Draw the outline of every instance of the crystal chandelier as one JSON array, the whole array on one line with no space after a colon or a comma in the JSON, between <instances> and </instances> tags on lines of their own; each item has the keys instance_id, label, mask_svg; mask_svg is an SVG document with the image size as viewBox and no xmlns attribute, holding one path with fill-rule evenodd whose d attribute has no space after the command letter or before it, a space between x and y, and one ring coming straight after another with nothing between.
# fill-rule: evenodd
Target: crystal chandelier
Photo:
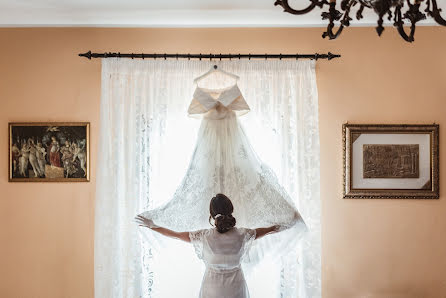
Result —
<instances>
[{"instance_id":1,"label":"crystal chandelier","mask_svg":"<svg viewBox=\"0 0 446 298\"><path fill-rule=\"evenodd\" d=\"M422 20L426 19L426 14L434 19L440 25L446 26L446 21L441 15L441 10L437 5L437 0L340 0L340 7L342 12L336 9L336 0L310 0L309 6L303 9L295 9L290 6L287 0L276 0L275 5L282 6L285 12L296 15L300 15L308 13L317 7L322 9L326 4L329 8L321 14L323 20L328 20L327 30L322 35L323 38L336 39L344 29L344 27L348 27L352 18L350 17L351 9L357 5L359 6L356 12L356 19L359 20L363 18L363 14L364 8L373 9L378 16L378 20L376 30L380 37L384 30L383 23L386 16L389 21L393 20L393 24L397 29L401 37L408 42L413 42L414 38L416 23ZM404 26L405 21L410 23L410 29L407 33ZM334 29L335 25L335 21L340 21L338 29ZM420 9L423 3L425 14Z\"/></svg>"}]
</instances>

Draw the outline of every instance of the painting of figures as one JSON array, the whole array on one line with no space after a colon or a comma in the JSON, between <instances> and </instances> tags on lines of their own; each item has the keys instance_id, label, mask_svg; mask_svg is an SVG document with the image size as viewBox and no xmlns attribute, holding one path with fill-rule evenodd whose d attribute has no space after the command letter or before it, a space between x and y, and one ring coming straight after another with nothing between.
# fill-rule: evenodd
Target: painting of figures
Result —
<instances>
[{"instance_id":1,"label":"painting of figures","mask_svg":"<svg viewBox=\"0 0 446 298\"><path fill-rule=\"evenodd\" d=\"M9 123L9 181L14 182L20 181L43 182L48 181L59 182L82 181L89 181L89 123Z\"/></svg>"}]
</instances>

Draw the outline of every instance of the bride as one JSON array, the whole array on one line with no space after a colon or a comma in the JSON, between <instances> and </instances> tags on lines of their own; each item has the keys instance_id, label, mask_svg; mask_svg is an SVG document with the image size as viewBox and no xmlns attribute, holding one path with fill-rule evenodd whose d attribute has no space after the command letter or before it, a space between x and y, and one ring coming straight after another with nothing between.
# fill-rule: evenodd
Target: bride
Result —
<instances>
[{"instance_id":1,"label":"bride","mask_svg":"<svg viewBox=\"0 0 446 298\"><path fill-rule=\"evenodd\" d=\"M238 269L241 261L254 264L266 257L276 258L296 248L297 242L307 229L303 220L290 197L278 181L272 170L260 160L252 148L238 119L242 115L249 112L249 108L237 84L237 76L215 68L194 81L197 85L188 111L189 115L202 117L202 120L195 149L184 178L170 201L162 207L144 212L137 216L138 223L166 236L175 237L194 244L198 256L204 260L207 266L200 297L249 297L243 275ZM214 72L218 72L236 80L235 84L222 89L209 89L198 86L201 80ZM215 221L216 229L208 229L211 218ZM244 294L220 294L228 290ZM250 250L251 241L259 238ZM235 228L235 217L239 226L247 228ZM233 280L238 286L234 287L230 286ZM232 271L231 275L224 274L228 270ZM273 234L267 237L261 237L267 234ZM209 218L208 207L211 214Z\"/></svg>"},{"instance_id":2,"label":"bride","mask_svg":"<svg viewBox=\"0 0 446 298\"><path fill-rule=\"evenodd\" d=\"M215 229L206 229L190 232L177 232L155 225L152 220L143 217L139 214L136 219L140 226L147 227L165 236L182 240L193 244L198 257L204 261L206 265L205 277L203 278L199 298L219 298L223 297L232 298L249 298L249 293L241 267L241 261L250 247L252 242L268 234L280 231L282 227L278 225L264 228L250 229L235 227L236 219L232 216L233 210L233 205L229 198L222 194L218 194L210 201L210 216L214 221L215 225Z\"/></svg>"}]
</instances>

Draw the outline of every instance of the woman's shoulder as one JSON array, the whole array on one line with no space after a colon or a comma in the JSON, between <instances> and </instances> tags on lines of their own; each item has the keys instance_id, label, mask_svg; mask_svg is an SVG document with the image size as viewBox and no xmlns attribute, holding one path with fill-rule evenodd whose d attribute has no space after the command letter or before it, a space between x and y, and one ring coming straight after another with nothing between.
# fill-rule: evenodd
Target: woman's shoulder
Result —
<instances>
[{"instance_id":1,"label":"woman's shoulder","mask_svg":"<svg viewBox=\"0 0 446 298\"><path fill-rule=\"evenodd\" d=\"M251 238L255 238L256 234L256 231L257 230L248 228L241 227L236 229L238 230L238 231L241 236L246 240Z\"/></svg>"},{"instance_id":2,"label":"woman's shoulder","mask_svg":"<svg viewBox=\"0 0 446 298\"><path fill-rule=\"evenodd\" d=\"M252 229L244 227L233 227L236 229L241 232L246 232L251 230L255 230L256 229Z\"/></svg>"},{"instance_id":3,"label":"woman's shoulder","mask_svg":"<svg viewBox=\"0 0 446 298\"><path fill-rule=\"evenodd\" d=\"M233 234L245 235L246 234L251 234L255 233L255 229L253 229L242 227L233 227L232 229L227 232L223 233L219 233L216 228L201 229L199 230L188 232L192 235L202 236L201 237L210 235L215 234L223 235L226 234L226 235Z\"/></svg>"},{"instance_id":4,"label":"woman's shoulder","mask_svg":"<svg viewBox=\"0 0 446 298\"><path fill-rule=\"evenodd\" d=\"M256 231L257 230L243 227L233 227L235 228L232 228L236 230L238 234L243 235L249 235L247 236L254 234L255 236Z\"/></svg>"},{"instance_id":5,"label":"woman's shoulder","mask_svg":"<svg viewBox=\"0 0 446 298\"><path fill-rule=\"evenodd\" d=\"M191 234L200 234L202 235L211 233L213 229L202 229L198 230L188 232Z\"/></svg>"},{"instance_id":6,"label":"woman's shoulder","mask_svg":"<svg viewBox=\"0 0 446 298\"><path fill-rule=\"evenodd\" d=\"M196 243L201 242L211 234L211 230L213 229L199 229L201 230L190 231L189 234L189 239L190 239L192 243Z\"/></svg>"}]
</instances>

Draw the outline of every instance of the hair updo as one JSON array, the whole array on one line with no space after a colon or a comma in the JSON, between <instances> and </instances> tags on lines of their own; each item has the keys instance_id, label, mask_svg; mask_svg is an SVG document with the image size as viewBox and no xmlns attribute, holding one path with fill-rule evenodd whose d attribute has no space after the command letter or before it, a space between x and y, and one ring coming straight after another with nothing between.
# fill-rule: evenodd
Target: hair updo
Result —
<instances>
[{"instance_id":1,"label":"hair updo","mask_svg":"<svg viewBox=\"0 0 446 298\"><path fill-rule=\"evenodd\" d=\"M212 217L214 219L216 228L219 233L224 233L228 231L236 225L236 219L232 216L233 210L233 205L230 199L226 195L222 194L218 194L211 199L210 206L210 212L209 223ZM217 214L219 216L216 218Z\"/></svg>"}]
</instances>

